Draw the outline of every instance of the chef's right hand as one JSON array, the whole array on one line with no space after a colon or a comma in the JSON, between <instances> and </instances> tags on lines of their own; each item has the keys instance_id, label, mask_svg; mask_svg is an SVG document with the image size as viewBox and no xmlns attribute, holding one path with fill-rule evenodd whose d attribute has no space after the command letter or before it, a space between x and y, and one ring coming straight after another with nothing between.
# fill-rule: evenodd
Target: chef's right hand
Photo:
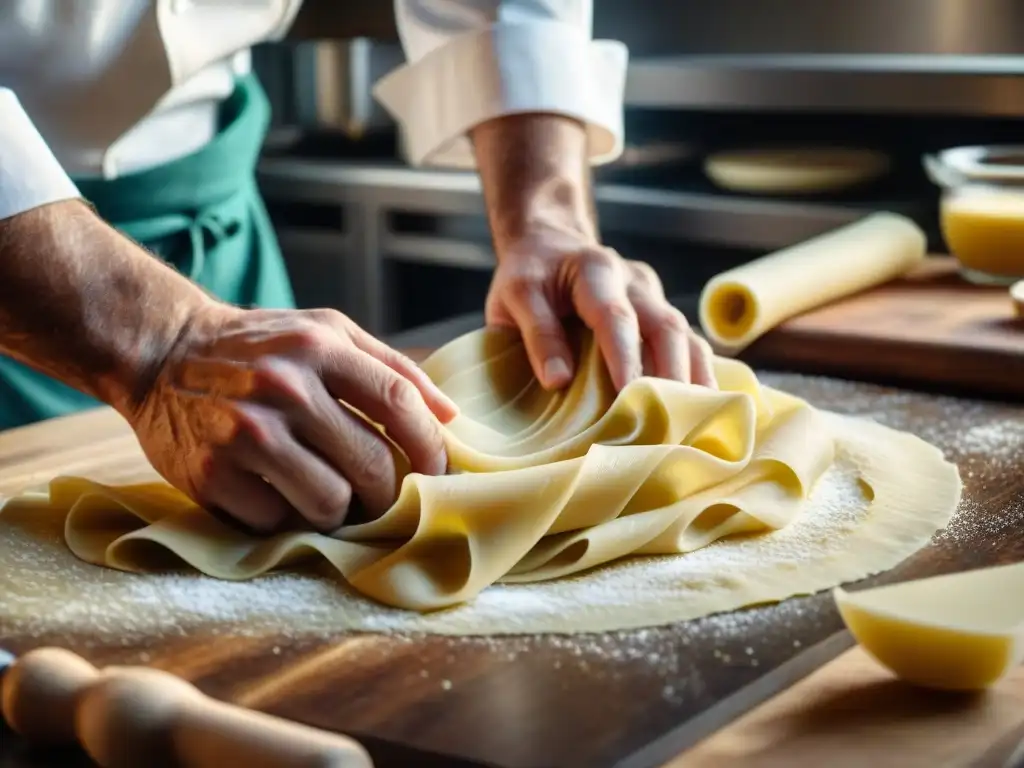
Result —
<instances>
[{"instance_id":1,"label":"chef's right hand","mask_svg":"<svg viewBox=\"0 0 1024 768\"><path fill-rule=\"evenodd\" d=\"M394 501L402 479L391 448L380 433L338 402L343 401L383 427L408 458L413 472L443 475L447 464L440 425L457 415L456 407L413 362L364 331L347 317L333 310L245 310L212 303L194 317L129 418L150 461L165 478L210 511L225 513L257 533L277 530L297 511L316 531L331 532L342 524L355 498L372 513L384 512Z\"/></svg>"}]
</instances>

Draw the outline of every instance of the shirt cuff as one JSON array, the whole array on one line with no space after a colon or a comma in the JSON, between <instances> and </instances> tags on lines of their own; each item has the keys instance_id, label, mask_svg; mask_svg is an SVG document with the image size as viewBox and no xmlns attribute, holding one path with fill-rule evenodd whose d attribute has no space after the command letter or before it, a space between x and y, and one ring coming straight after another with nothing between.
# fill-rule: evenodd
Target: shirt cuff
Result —
<instances>
[{"instance_id":1,"label":"shirt cuff","mask_svg":"<svg viewBox=\"0 0 1024 768\"><path fill-rule=\"evenodd\" d=\"M25 112L14 92L0 88L0 220L10 217L49 203L80 197L78 189L63 169Z\"/></svg>"},{"instance_id":2,"label":"shirt cuff","mask_svg":"<svg viewBox=\"0 0 1024 768\"><path fill-rule=\"evenodd\" d=\"M468 130L493 118L520 113L539 112L559 114L579 120L588 127L590 163L597 166L615 160L623 150L623 103L628 54L625 45L614 41L593 41L584 31L563 23L548 20L499 25L457 37L419 59L387 75L374 87L374 95L401 125L408 159L412 164L471 169L476 166Z\"/></svg>"}]
</instances>

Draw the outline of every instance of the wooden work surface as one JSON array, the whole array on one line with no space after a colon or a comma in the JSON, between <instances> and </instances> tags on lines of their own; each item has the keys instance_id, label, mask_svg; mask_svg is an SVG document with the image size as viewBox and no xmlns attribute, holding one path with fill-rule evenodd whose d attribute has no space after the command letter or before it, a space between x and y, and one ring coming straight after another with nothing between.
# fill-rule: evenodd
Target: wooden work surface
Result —
<instances>
[{"instance_id":1,"label":"wooden work surface","mask_svg":"<svg viewBox=\"0 0 1024 768\"><path fill-rule=\"evenodd\" d=\"M1024 399L1024 319L1015 317L1008 288L971 285L960 278L951 257L933 258L906 279L898 280L798 316L769 332L744 352L742 357L753 364L788 370L821 373L845 377L1013 399Z\"/></svg>"},{"instance_id":2,"label":"wooden work surface","mask_svg":"<svg viewBox=\"0 0 1024 768\"><path fill-rule=\"evenodd\" d=\"M1024 718L1024 672L987 696L968 699L917 693L896 682L857 652L847 652L790 689L790 685L842 652L850 644L827 594L669 627L603 636L466 639L339 635L302 641L281 637L205 633L128 643L100 627L52 633L42 616L33 631L5 624L0 594L0 643L19 653L42 644L64 644L97 663L148 663L194 681L209 694L361 739L381 765L626 766L690 765L964 765ZM766 375L765 381L832 410L863 414L916 433L943 447L961 468L967 492L954 523L927 548L878 580L889 581L1024 559L1024 407L952 399L794 375ZM69 472L109 481L128 481L148 472L127 429L111 412L101 411L0 434L0 493L11 493ZM0 767L69 765L68 758L31 756L9 735L0 734ZM444 756L435 761L406 747ZM719 729L749 709L748 718Z\"/></svg>"}]
</instances>

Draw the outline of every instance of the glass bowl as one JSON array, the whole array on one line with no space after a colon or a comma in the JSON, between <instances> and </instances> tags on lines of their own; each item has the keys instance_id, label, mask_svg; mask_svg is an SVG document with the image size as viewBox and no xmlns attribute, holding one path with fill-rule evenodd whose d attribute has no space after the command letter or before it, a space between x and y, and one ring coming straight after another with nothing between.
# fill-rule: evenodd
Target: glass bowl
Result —
<instances>
[{"instance_id":1,"label":"glass bowl","mask_svg":"<svg viewBox=\"0 0 1024 768\"><path fill-rule=\"evenodd\" d=\"M942 189L940 204L941 229L948 250L959 261L964 278L975 283L1009 285L1024 277L1024 146L977 146L953 148L923 158L927 175Z\"/></svg>"}]
</instances>

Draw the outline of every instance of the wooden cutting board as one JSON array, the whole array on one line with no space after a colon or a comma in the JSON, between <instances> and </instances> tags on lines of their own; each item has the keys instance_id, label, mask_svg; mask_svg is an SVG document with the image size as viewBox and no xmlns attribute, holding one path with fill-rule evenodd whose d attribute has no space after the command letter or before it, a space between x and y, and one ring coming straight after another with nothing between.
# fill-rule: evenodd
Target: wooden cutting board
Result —
<instances>
[{"instance_id":1,"label":"wooden cutting board","mask_svg":"<svg viewBox=\"0 0 1024 768\"><path fill-rule=\"evenodd\" d=\"M666 627L600 635L460 638L335 634L307 638L294 626L266 632L233 632L213 624L200 632L157 632L141 640L125 638L103 615L102 605L66 626L43 615L28 625L4 611L4 578L18 578L17 571L0 572L0 644L18 653L43 644L65 645L98 663L141 663L163 668L194 682L207 694L316 726L352 734L369 748L378 766L497 766L501 768L655 768L840 654L850 643L828 593ZM966 494L951 532L875 581L881 583L1024 559L1021 530L1024 475L1015 470L1024 459L1024 407L942 398L820 379L768 376L768 382L831 410L868 415L930 438L962 467ZM0 434L0 495L44 483L57 474L81 474L106 483L150 478L151 471L126 425L113 411L101 410ZM0 765L10 768L75 765L65 756L52 759L28 755L10 734L0 733ZM819 712L837 732L848 733L865 726L844 703ZM822 765L820 731L810 737L819 751L802 760L799 749L788 755L786 765ZM736 741L712 745L718 756L739 753ZM42 548L37 554L59 563L56 553ZM0 525L0 548L10 546ZM900 766L934 765L932 760Z\"/></svg>"},{"instance_id":2,"label":"wooden cutting board","mask_svg":"<svg viewBox=\"0 0 1024 768\"><path fill-rule=\"evenodd\" d=\"M764 336L743 353L743 359L758 366L919 387L1015 399L1024 398L1024 320L1015 316L1007 288L976 286L959 279L953 258L936 256L910 276L794 318Z\"/></svg>"}]
</instances>

